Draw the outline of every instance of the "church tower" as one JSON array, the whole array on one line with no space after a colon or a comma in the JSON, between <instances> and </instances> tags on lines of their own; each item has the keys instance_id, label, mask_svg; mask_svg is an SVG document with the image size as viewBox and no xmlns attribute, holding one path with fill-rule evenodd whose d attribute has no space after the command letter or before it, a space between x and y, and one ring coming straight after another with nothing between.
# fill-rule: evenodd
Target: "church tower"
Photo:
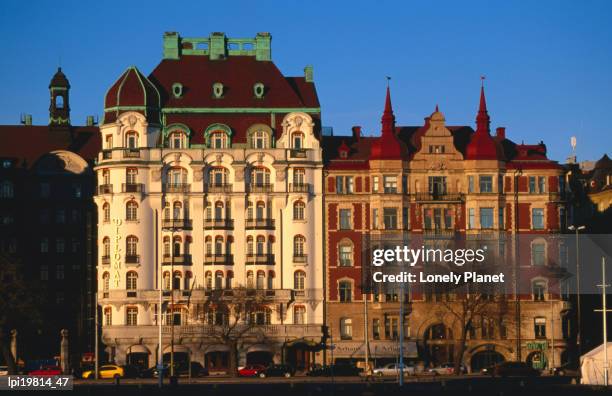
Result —
<instances>
[{"instance_id":1,"label":"church tower","mask_svg":"<svg viewBox=\"0 0 612 396\"><path fill-rule=\"evenodd\" d=\"M70 126L70 118L69 95L70 84L64 73L62 71L60 66L51 81L49 86L50 94L49 121L49 126L54 127L66 127Z\"/></svg>"}]
</instances>

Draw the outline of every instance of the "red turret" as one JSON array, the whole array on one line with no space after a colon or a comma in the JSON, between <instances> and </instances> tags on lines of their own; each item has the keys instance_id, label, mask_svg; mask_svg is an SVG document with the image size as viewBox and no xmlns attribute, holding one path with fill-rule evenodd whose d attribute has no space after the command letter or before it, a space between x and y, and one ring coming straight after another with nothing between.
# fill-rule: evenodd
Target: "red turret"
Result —
<instances>
[{"instance_id":1,"label":"red turret","mask_svg":"<svg viewBox=\"0 0 612 396\"><path fill-rule=\"evenodd\" d=\"M392 108L389 85L387 86L385 108L381 119L382 129L381 135L373 145L371 151L371 159L402 159L402 151L399 140L395 134L395 119Z\"/></svg>"},{"instance_id":2,"label":"red turret","mask_svg":"<svg viewBox=\"0 0 612 396\"><path fill-rule=\"evenodd\" d=\"M481 88L479 108L478 114L476 118L476 132L472 135L471 140L466 149L466 159L471 160L495 160L499 159L498 150L496 143L490 135L490 118L488 114L483 84Z\"/></svg>"}]
</instances>

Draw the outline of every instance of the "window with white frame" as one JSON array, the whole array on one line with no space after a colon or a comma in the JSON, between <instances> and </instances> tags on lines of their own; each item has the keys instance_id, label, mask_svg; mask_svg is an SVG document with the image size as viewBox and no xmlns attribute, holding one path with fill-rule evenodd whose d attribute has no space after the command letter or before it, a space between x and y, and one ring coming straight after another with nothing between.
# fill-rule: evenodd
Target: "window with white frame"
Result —
<instances>
[{"instance_id":1,"label":"window with white frame","mask_svg":"<svg viewBox=\"0 0 612 396\"><path fill-rule=\"evenodd\" d=\"M134 201L129 201L126 205L126 220L129 221L135 221L139 218L137 218L138 204Z\"/></svg>"},{"instance_id":2,"label":"window with white frame","mask_svg":"<svg viewBox=\"0 0 612 396\"><path fill-rule=\"evenodd\" d=\"M137 282L138 276L136 272L134 271L129 271L126 275L126 290L131 291L135 291L137 288Z\"/></svg>"},{"instance_id":3,"label":"window with white frame","mask_svg":"<svg viewBox=\"0 0 612 396\"><path fill-rule=\"evenodd\" d=\"M137 321L138 309L135 307L128 307L126 310L126 325L131 326L135 326L137 325Z\"/></svg>"},{"instance_id":4,"label":"window with white frame","mask_svg":"<svg viewBox=\"0 0 612 396\"><path fill-rule=\"evenodd\" d=\"M353 260L354 255L353 250L353 245L350 243L345 241L340 243L338 247L339 262L338 265L344 267L348 267L353 266Z\"/></svg>"},{"instance_id":5,"label":"window with white frame","mask_svg":"<svg viewBox=\"0 0 612 396\"><path fill-rule=\"evenodd\" d=\"M342 340L351 340L352 338L352 319L350 318L340 318L340 335Z\"/></svg>"},{"instance_id":6,"label":"window with white frame","mask_svg":"<svg viewBox=\"0 0 612 396\"><path fill-rule=\"evenodd\" d=\"M351 302L352 300L352 284L350 281L344 280L339 282L338 287L339 293L339 298L340 302Z\"/></svg>"},{"instance_id":7,"label":"window with white frame","mask_svg":"<svg viewBox=\"0 0 612 396\"><path fill-rule=\"evenodd\" d=\"M294 308L294 312L293 323L296 324L303 325L301 324L306 324L305 319L306 310L304 306L295 306Z\"/></svg>"},{"instance_id":8,"label":"window with white frame","mask_svg":"<svg viewBox=\"0 0 612 396\"><path fill-rule=\"evenodd\" d=\"M305 204L303 201L299 200L294 203L293 208L293 219L296 220L304 220L305 218Z\"/></svg>"},{"instance_id":9,"label":"window with white frame","mask_svg":"<svg viewBox=\"0 0 612 396\"><path fill-rule=\"evenodd\" d=\"M305 288L305 283L306 273L303 271L299 270L294 272L294 289L297 290L304 290Z\"/></svg>"}]
</instances>

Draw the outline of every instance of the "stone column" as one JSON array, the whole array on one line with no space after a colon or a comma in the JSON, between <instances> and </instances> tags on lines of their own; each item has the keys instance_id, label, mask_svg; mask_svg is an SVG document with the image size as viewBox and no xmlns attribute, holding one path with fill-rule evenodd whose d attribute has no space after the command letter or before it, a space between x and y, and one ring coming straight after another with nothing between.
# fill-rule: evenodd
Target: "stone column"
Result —
<instances>
[{"instance_id":1,"label":"stone column","mask_svg":"<svg viewBox=\"0 0 612 396\"><path fill-rule=\"evenodd\" d=\"M10 332L10 349L11 353L16 365L18 365L17 346L17 337L18 333L16 329L12 329Z\"/></svg>"},{"instance_id":2,"label":"stone column","mask_svg":"<svg viewBox=\"0 0 612 396\"><path fill-rule=\"evenodd\" d=\"M61 338L60 350L61 368L63 374L69 374L69 351L68 330L63 328L60 332Z\"/></svg>"}]
</instances>

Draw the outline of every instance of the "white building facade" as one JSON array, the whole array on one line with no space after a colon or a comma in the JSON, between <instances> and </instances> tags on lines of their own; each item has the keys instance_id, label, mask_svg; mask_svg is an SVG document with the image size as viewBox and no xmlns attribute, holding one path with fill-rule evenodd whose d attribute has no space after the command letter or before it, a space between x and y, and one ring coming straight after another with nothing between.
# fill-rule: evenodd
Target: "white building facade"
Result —
<instances>
[{"instance_id":1,"label":"white building facade","mask_svg":"<svg viewBox=\"0 0 612 396\"><path fill-rule=\"evenodd\" d=\"M229 368L229 346L215 335L219 327L227 326L228 319L216 318L210 300L216 291L231 300L233 290L245 290L261 298L260 306L240 319L247 330L236 341L238 364L286 362L302 368L317 360L324 334L322 160L320 144L320 111L310 68L306 67L304 77L283 77L270 59L270 35L261 32L253 39L231 39L218 32L207 38L186 39L173 32L164 34L164 58L148 78L131 66L106 93L104 121L99 125L103 149L97 161L98 190L94 200L98 208L98 301L101 311L102 337L110 361L153 367L158 357L160 327L165 361L173 343L174 359L198 361L211 370ZM161 300L163 317L158 321Z\"/></svg>"}]
</instances>

